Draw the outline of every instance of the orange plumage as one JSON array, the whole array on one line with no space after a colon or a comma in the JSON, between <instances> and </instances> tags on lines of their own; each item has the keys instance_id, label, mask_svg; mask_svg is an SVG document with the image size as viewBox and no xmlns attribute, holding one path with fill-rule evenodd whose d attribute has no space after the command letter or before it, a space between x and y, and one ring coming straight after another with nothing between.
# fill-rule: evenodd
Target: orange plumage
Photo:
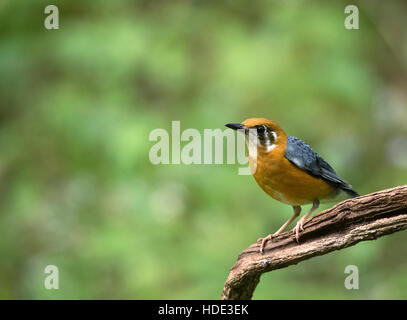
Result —
<instances>
[{"instance_id":1,"label":"orange plumage","mask_svg":"<svg viewBox=\"0 0 407 320\"><path fill-rule=\"evenodd\" d=\"M327 198L334 193L334 187L321 178L314 177L307 172L299 168L287 159L284 155L287 144L287 135L283 130L276 122L262 118L247 119L242 124L249 128L262 124L276 132L277 138L275 142L276 147L268 153L265 146L260 145L257 149L257 159L255 159L249 156L249 165L254 166L251 162L257 161L257 169L253 175L256 181L265 192L275 199L284 203L292 205L302 205L311 203L316 199L322 199Z\"/></svg>"},{"instance_id":2,"label":"orange plumage","mask_svg":"<svg viewBox=\"0 0 407 320\"><path fill-rule=\"evenodd\" d=\"M263 252L266 242L282 232L288 225L298 217L301 211L301 205L312 203L312 208L298 222L295 228L297 243L299 239L299 232L303 230L303 225L311 213L318 208L320 200L335 197L341 190L354 197L358 195L349 184L338 176L329 164L306 144L297 138L288 136L276 122L263 118L250 118L241 123L231 123L226 126L236 130L241 130L245 133L248 146L249 140L253 138L249 131L255 130L256 149L251 151L249 146L249 165L256 181L261 188L274 199L293 206L294 214L277 232L261 239L260 251Z\"/></svg>"}]
</instances>

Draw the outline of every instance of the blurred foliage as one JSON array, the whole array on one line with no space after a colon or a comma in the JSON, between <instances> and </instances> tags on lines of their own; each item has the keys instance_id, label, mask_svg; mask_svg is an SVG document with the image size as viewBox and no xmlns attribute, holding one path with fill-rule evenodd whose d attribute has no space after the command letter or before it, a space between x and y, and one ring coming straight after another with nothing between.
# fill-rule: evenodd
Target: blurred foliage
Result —
<instances>
[{"instance_id":1,"label":"blurred foliage","mask_svg":"<svg viewBox=\"0 0 407 320\"><path fill-rule=\"evenodd\" d=\"M181 120L181 129L223 128L224 123L241 121L250 117L266 117L278 121L288 134L300 137L313 147L361 194L407 183L407 36L406 1L356 1L360 12L359 30L345 30L344 25L346 1L146 1L53 1L60 11L60 30L45 30L44 25L46 0L1 0L0 7L0 297L20 299L92 298L153 299L180 299L219 298L226 277L238 254L259 237L274 231L291 215L292 208L271 199L257 186L252 177L237 175L238 165L152 165L149 161L149 133L156 128L171 129L171 120ZM375 240L264 275L255 293L257 299L310 298L367 299L407 298L406 232ZM59 266L60 290L44 290L44 267L50 264ZM359 266L360 290L346 290L344 268L350 264Z\"/></svg>"}]
</instances>

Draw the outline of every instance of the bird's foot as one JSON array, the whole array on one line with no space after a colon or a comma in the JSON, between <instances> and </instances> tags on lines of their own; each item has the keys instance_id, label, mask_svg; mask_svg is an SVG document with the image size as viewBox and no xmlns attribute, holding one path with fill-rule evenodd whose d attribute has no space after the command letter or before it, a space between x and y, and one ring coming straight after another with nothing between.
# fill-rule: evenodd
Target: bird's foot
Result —
<instances>
[{"instance_id":1,"label":"bird's foot","mask_svg":"<svg viewBox=\"0 0 407 320\"><path fill-rule=\"evenodd\" d=\"M297 223L295 227L291 230L294 231L295 231L295 238L297 242L298 243L299 243L300 233L300 231L304 231L304 230L303 226L304 222L301 218Z\"/></svg>"},{"instance_id":2,"label":"bird's foot","mask_svg":"<svg viewBox=\"0 0 407 320\"><path fill-rule=\"evenodd\" d=\"M274 234L270 234L266 237L264 238L260 238L257 240L257 244L258 243L262 244L260 246L260 250L259 248L260 253L264 253L264 248L267 242L268 241L272 239L275 235Z\"/></svg>"}]
</instances>

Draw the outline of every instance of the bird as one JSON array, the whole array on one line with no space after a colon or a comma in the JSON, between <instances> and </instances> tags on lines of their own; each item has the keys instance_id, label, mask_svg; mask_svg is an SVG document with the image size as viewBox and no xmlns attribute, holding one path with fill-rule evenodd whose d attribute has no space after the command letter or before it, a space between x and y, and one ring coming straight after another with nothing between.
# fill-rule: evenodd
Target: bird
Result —
<instances>
[{"instance_id":1,"label":"bird","mask_svg":"<svg viewBox=\"0 0 407 320\"><path fill-rule=\"evenodd\" d=\"M248 159L255 181L268 195L277 200L293 207L294 214L276 232L257 240L260 245L259 251L263 253L267 242L284 231L301 214L301 205L313 204L308 212L300 218L293 229L297 243L299 243L300 233L304 231L304 225L311 215L319 206L322 200L334 200L340 193L350 197L358 197L359 195L348 182L339 177L331 166L307 144L298 138L287 135L277 122L264 118L250 118L240 123L229 123L224 126L245 134L246 144L249 146L250 137L254 137L255 152L251 151L249 147Z\"/></svg>"}]
</instances>

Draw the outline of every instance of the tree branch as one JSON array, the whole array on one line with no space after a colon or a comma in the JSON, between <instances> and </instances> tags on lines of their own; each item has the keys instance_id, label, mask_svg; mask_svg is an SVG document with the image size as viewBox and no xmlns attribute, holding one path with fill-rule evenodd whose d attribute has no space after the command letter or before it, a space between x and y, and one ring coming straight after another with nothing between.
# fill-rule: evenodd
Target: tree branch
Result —
<instances>
[{"instance_id":1,"label":"tree branch","mask_svg":"<svg viewBox=\"0 0 407 320\"><path fill-rule=\"evenodd\" d=\"M259 253L259 244L253 244L239 255L237 262L231 269L225 284L221 298L222 300L237 299L250 299L263 273L293 265L305 260L354 245L360 241L373 240L385 235L393 233L407 228L407 185L376 192L363 196L346 200L316 215L305 224L298 245L292 231L283 233L267 243L264 254Z\"/></svg>"}]
</instances>

